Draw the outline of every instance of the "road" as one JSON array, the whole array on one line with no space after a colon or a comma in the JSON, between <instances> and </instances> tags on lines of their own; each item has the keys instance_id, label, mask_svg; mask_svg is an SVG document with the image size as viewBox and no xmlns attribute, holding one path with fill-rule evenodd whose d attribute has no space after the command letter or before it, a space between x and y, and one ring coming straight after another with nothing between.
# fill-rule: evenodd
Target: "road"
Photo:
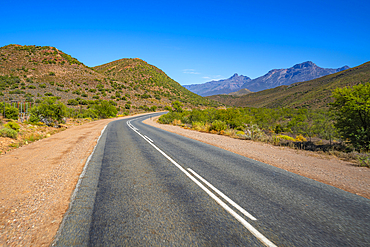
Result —
<instances>
[{"instance_id":1,"label":"road","mask_svg":"<svg viewBox=\"0 0 370 247\"><path fill-rule=\"evenodd\" d=\"M144 117L133 118L111 122L104 131L81 179L69 210L66 215L58 234L54 246L233 246L370 246L370 200L315 181L215 147L143 124Z\"/></svg>"}]
</instances>

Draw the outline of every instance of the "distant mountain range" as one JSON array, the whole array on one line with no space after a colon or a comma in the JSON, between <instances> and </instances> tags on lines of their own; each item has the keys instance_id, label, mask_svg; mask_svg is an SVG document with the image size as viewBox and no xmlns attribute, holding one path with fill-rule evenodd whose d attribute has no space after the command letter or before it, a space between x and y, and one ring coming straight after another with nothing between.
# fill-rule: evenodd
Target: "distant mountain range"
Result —
<instances>
[{"instance_id":1,"label":"distant mountain range","mask_svg":"<svg viewBox=\"0 0 370 247\"><path fill-rule=\"evenodd\" d=\"M253 92L257 92L262 90L269 89L284 85L289 85L293 83L311 80L351 68L346 66L336 69L322 68L310 61L308 61L303 63L297 64L290 68L286 69L275 69L271 70L266 74L253 80L246 76L235 74L228 79L217 81L213 81L202 84L185 85L184 87L197 94L203 96L209 96L219 94L228 94L232 92L236 92L242 89L248 89Z\"/></svg>"},{"instance_id":2,"label":"distant mountain range","mask_svg":"<svg viewBox=\"0 0 370 247\"><path fill-rule=\"evenodd\" d=\"M370 81L370 61L359 66L308 81L294 83L289 86L285 85L236 97L231 95L218 95L208 96L207 98L218 101L229 106L242 107L250 107L279 108L283 107L296 108L327 108L329 103L333 101L332 92L337 88L342 88L346 86L350 87L362 83L366 83Z\"/></svg>"},{"instance_id":3,"label":"distant mountain range","mask_svg":"<svg viewBox=\"0 0 370 247\"><path fill-rule=\"evenodd\" d=\"M251 81L251 78L241 75L239 76L236 72L233 76L227 79L216 81L207 82L202 84L182 85L188 90L201 96L208 96L220 94L226 94L240 90L247 82Z\"/></svg>"}]
</instances>

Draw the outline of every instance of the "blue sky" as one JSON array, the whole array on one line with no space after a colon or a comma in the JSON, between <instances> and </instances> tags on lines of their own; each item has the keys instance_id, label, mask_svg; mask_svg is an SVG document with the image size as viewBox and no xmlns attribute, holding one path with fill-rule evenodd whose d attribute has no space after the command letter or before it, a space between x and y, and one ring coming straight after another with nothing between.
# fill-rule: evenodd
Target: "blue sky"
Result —
<instances>
[{"instance_id":1,"label":"blue sky","mask_svg":"<svg viewBox=\"0 0 370 247\"><path fill-rule=\"evenodd\" d=\"M224 1L159 1L110 1L15 1L3 0L1 6L0 46L11 44L53 46L73 56L88 66L95 66L123 58L140 58L158 67L181 84L196 84L230 77L235 73L255 78L265 74L272 69L287 68L301 62L312 61L322 68L337 68L346 65L352 67L357 66L370 60L370 1L337 1L236 1L232 0Z\"/></svg>"}]
</instances>

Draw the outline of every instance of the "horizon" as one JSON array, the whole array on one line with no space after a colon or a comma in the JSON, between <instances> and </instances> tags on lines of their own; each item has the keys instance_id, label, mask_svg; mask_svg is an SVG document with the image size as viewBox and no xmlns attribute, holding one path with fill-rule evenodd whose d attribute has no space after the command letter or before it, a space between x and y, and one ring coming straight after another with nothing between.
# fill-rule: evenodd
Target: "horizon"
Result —
<instances>
[{"instance_id":1,"label":"horizon","mask_svg":"<svg viewBox=\"0 0 370 247\"><path fill-rule=\"evenodd\" d=\"M370 38L368 23L370 18L366 13L370 3L363 1L352 1L350 6L343 1L312 1L310 4L290 1L279 2L269 1L261 3L252 3L241 1L233 1L226 3L219 1L195 1L179 2L161 1L154 3L150 1L123 3L119 1L108 1L101 6L100 2L88 1L65 1L61 4L42 1L35 3L20 0L15 7L11 2L2 3L5 10L15 9L18 16L14 17L14 11L5 11L0 18L6 25L0 29L0 46L11 44L46 46L53 46L74 57L89 67L96 66L124 58L139 58L157 67L182 85L198 84L230 78L235 73L255 79L274 69L290 68L296 64L311 61L321 68L340 68L344 66L355 67L369 61L370 49L367 43Z\"/></svg>"}]
</instances>

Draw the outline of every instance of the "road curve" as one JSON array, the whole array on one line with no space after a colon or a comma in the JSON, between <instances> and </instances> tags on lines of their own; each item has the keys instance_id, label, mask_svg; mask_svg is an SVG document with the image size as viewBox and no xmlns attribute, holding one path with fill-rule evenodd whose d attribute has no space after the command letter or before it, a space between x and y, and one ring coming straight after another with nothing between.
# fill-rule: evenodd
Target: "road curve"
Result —
<instances>
[{"instance_id":1,"label":"road curve","mask_svg":"<svg viewBox=\"0 0 370 247\"><path fill-rule=\"evenodd\" d=\"M102 135L80 181L69 210L66 215L53 245L58 246L242 246L370 246L369 230L370 224L370 200L251 159L190 139L143 124L142 121L149 116L114 121L109 124Z\"/></svg>"}]
</instances>

